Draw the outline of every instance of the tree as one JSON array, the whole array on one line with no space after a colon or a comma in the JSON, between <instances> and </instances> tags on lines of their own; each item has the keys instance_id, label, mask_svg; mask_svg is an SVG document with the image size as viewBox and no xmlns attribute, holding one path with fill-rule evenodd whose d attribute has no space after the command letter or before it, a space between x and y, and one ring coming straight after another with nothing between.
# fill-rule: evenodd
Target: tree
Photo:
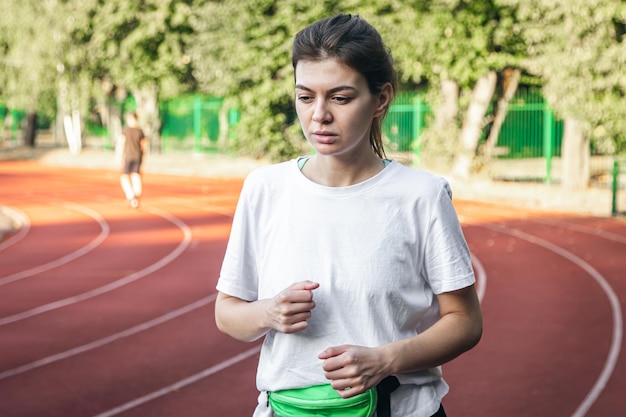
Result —
<instances>
[{"instance_id":1,"label":"tree","mask_svg":"<svg viewBox=\"0 0 626 417\"><path fill-rule=\"evenodd\" d=\"M193 75L191 59L188 49L193 33L190 23L194 4L193 0L143 0L139 1L117 0L97 0L88 12L90 20L85 28L78 28L74 33L82 46L88 50L92 76L105 83L104 94L116 95L125 90L130 91L136 102L140 123L151 141L152 150L160 151L160 129L159 100L173 97L183 92L193 90L196 85Z\"/></svg>"},{"instance_id":2,"label":"tree","mask_svg":"<svg viewBox=\"0 0 626 417\"><path fill-rule=\"evenodd\" d=\"M482 155L484 159L484 164L488 164L491 160L494 149L497 143L498 137L508 111L508 106L517 91L521 76L522 71L518 68L506 68L501 72L502 80L502 92L498 99L494 114L492 126L489 130L488 136L482 147Z\"/></svg>"},{"instance_id":3,"label":"tree","mask_svg":"<svg viewBox=\"0 0 626 417\"><path fill-rule=\"evenodd\" d=\"M489 106L496 90L497 74L511 68L518 68L522 51L519 33L510 29L514 23L512 8L508 6L504 7L491 0L468 1L462 0L433 0L426 2L394 2L394 11L383 18L390 45L393 49L402 82L417 84L428 83L430 92L427 98L435 109L435 118L429 129L422 135L422 149L429 154L428 158L450 163L454 161L453 172L460 177L468 176L474 163Z\"/></svg>"},{"instance_id":4,"label":"tree","mask_svg":"<svg viewBox=\"0 0 626 417\"><path fill-rule=\"evenodd\" d=\"M253 0L241 3L231 2L207 2L198 9L193 25L196 35L192 50L196 76L202 91L227 97L233 101L229 104L241 110L241 118L237 127L237 146L240 151L258 157L268 157L275 160L285 159L299 153L306 144L297 124L293 104L293 72L290 59L293 36L303 27L317 19L339 11L334 2L304 0Z\"/></svg>"},{"instance_id":5,"label":"tree","mask_svg":"<svg viewBox=\"0 0 626 417\"><path fill-rule=\"evenodd\" d=\"M55 18L48 11L56 6L56 1L52 0L42 1L26 0L3 2L3 11L0 15L0 47L2 51L0 58L0 93L9 108L27 110L27 122L25 144L35 146L35 141L37 113L41 111L50 115L54 114L58 60L55 46L63 41L60 29L63 24L63 17Z\"/></svg>"},{"instance_id":6,"label":"tree","mask_svg":"<svg viewBox=\"0 0 626 417\"><path fill-rule=\"evenodd\" d=\"M524 32L528 55L524 65L533 73L541 77L543 85L543 92L556 114L565 120L562 155L562 185L571 189L587 187L589 179L589 165L590 139L594 139L597 145L609 154L623 150L626 139L626 107L622 104L626 93L626 44L624 40L626 17L626 4L619 0L533 0L519 3L517 19Z\"/></svg>"}]
</instances>

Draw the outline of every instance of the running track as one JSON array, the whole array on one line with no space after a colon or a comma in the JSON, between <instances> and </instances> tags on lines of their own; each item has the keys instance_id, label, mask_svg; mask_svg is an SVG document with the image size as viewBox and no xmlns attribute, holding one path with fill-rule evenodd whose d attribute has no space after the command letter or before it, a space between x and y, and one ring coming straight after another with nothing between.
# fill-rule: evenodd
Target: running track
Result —
<instances>
[{"instance_id":1,"label":"running track","mask_svg":"<svg viewBox=\"0 0 626 417\"><path fill-rule=\"evenodd\" d=\"M131 210L122 199L116 172L44 167L31 162L4 162L0 164L0 203L24 220L24 228L0 241L0 417L102 417L106 416L249 417L256 401L254 375L259 345L236 342L216 331L213 314L214 289L241 180L145 175L145 202L140 210ZM444 367L444 376L453 388L444 403L449 415L493 417L616 416L626 413L626 365L623 333L626 296L626 222L617 219L548 214L475 202L455 202L475 261L485 322L484 336L478 347Z\"/></svg>"}]
</instances>

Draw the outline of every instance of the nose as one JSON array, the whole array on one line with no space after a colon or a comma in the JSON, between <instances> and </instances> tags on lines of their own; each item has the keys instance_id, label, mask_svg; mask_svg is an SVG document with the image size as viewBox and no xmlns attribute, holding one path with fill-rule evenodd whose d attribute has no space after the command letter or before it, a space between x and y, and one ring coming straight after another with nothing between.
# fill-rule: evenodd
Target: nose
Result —
<instances>
[{"instance_id":1,"label":"nose","mask_svg":"<svg viewBox=\"0 0 626 417\"><path fill-rule=\"evenodd\" d=\"M313 113L312 120L317 123L321 123L324 124L328 123L332 120L332 116L328 109L325 100L318 100L315 105Z\"/></svg>"}]
</instances>

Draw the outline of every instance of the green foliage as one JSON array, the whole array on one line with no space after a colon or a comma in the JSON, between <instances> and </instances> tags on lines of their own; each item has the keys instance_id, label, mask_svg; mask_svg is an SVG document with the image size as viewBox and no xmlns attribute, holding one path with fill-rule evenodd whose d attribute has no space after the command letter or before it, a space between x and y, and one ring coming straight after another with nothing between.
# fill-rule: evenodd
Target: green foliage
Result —
<instances>
[{"instance_id":1,"label":"green foliage","mask_svg":"<svg viewBox=\"0 0 626 417\"><path fill-rule=\"evenodd\" d=\"M423 99L434 109L451 105L448 101L442 100L440 88L443 82L452 82L459 87L455 118L431 124L420 138L421 154L428 160L439 160L447 167L461 148L458 143L463 117L472 97L471 93L478 79L491 71L499 72L508 67L518 67L523 57L524 45L520 32L514 28L514 8L502 6L493 0L435 0L419 2L405 0L394 2L386 11L373 18L372 22L381 29L382 34L393 52L401 83L419 88L427 86ZM448 114L450 109L442 112Z\"/></svg>"},{"instance_id":2,"label":"green foliage","mask_svg":"<svg viewBox=\"0 0 626 417\"><path fill-rule=\"evenodd\" d=\"M253 0L242 2L223 0L5 0L0 20L0 97L11 108L45 109L52 117L58 102L72 102L84 112L92 102L114 95L116 85L131 91L155 91L162 100L191 90L224 97L242 113L236 139L241 152L281 160L309 149L297 124L293 103L293 73L290 60L292 36L312 21L341 12L359 13L377 27L392 50L403 89L431 87L427 100L443 80L451 80L460 86L461 112L477 79L486 73L514 66L542 79L543 92L558 115L578 118L586 123L590 135L596 140L595 148L611 153L626 149L626 106L622 105L626 91L626 42L626 4L619 0L387 0ZM445 132L432 133L429 145L454 152L458 125Z\"/></svg>"},{"instance_id":3,"label":"green foliage","mask_svg":"<svg viewBox=\"0 0 626 417\"><path fill-rule=\"evenodd\" d=\"M63 21L56 19L49 13L57 2L51 1L22 0L18 1L3 2L2 14L0 12L0 48L3 52L0 56L0 94L9 107L29 110L36 109L41 104L45 105L39 110L47 110L48 114L53 114L54 101L49 100L49 91L56 91L56 78L59 61L57 55L58 47L63 41Z\"/></svg>"},{"instance_id":4,"label":"green foliage","mask_svg":"<svg viewBox=\"0 0 626 417\"><path fill-rule=\"evenodd\" d=\"M75 39L82 42L82 46L90 51L89 60L92 66L92 72L102 77L109 77L114 83L130 89L140 89L157 85L160 98L168 98L193 89L196 83L192 75L191 59L187 52L188 45L192 40L193 31L190 25L193 7L192 0L144 0L140 1L100 0L87 11L90 18L88 25L89 33L78 31L73 33Z\"/></svg>"},{"instance_id":5,"label":"green foliage","mask_svg":"<svg viewBox=\"0 0 626 417\"><path fill-rule=\"evenodd\" d=\"M293 36L303 27L334 9L333 2L290 0L255 0L241 4L230 2L208 2L198 9L193 25L197 35L192 51L196 78L202 90L211 94L237 97L237 104L242 116L237 128L238 146L241 151L257 157L265 156L275 160L288 158L300 153L306 144L301 133L292 127L295 119L293 104L293 73L290 56Z\"/></svg>"},{"instance_id":6,"label":"green foliage","mask_svg":"<svg viewBox=\"0 0 626 417\"><path fill-rule=\"evenodd\" d=\"M624 39L624 29L626 22L626 4L619 0L567 0L549 1L534 0L520 3L517 18L527 43L527 56L524 62L530 71L541 77L543 85L543 93L557 114L562 117L572 117L585 123L589 135L596 140L595 148L605 153L623 152L626 148L626 108L623 104L626 93L626 43Z\"/></svg>"},{"instance_id":7,"label":"green foliage","mask_svg":"<svg viewBox=\"0 0 626 417\"><path fill-rule=\"evenodd\" d=\"M373 23L380 27L383 35L393 52L402 82L419 84L427 82L437 86L440 80L455 80L463 89L472 88L477 79L490 70L498 71L519 61L521 39L517 33L509 28L514 24L510 8L501 7L492 0L463 1L459 0L435 0L419 2L405 0L393 2L393 6L384 13L372 19Z\"/></svg>"}]
</instances>

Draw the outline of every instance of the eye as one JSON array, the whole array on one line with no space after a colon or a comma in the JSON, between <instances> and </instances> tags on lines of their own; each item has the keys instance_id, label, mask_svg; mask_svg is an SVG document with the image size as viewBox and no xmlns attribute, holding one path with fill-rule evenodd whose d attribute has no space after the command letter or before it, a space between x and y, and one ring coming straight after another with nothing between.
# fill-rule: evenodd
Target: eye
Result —
<instances>
[{"instance_id":1,"label":"eye","mask_svg":"<svg viewBox=\"0 0 626 417\"><path fill-rule=\"evenodd\" d=\"M336 103L339 104L345 104L349 103L352 99L351 97L339 96L333 96L331 100Z\"/></svg>"},{"instance_id":2,"label":"eye","mask_svg":"<svg viewBox=\"0 0 626 417\"><path fill-rule=\"evenodd\" d=\"M300 94L296 96L297 100L304 103L308 103L312 102L313 98L312 96L304 94Z\"/></svg>"}]
</instances>

